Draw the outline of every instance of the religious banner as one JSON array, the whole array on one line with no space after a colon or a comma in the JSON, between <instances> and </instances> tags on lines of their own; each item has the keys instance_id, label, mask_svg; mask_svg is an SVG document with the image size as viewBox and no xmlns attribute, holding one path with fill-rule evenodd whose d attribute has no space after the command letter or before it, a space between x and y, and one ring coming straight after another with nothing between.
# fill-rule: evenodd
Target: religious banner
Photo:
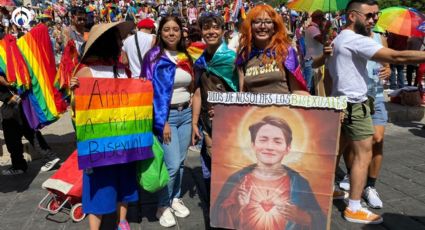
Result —
<instances>
[{"instance_id":1,"label":"religious banner","mask_svg":"<svg viewBox=\"0 0 425 230\"><path fill-rule=\"evenodd\" d=\"M264 230L287 229L329 229L335 167L340 128L340 111L348 106L345 97L326 97L271 94L233 93L223 93L209 92L208 101L214 103L212 160L210 223L214 227L236 229Z\"/></svg>"},{"instance_id":2,"label":"religious banner","mask_svg":"<svg viewBox=\"0 0 425 230\"><path fill-rule=\"evenodd\" d=\"M79 168L83 169L108 165L119 164L145 159L153 157L151 147L153 143L152 124L152 111L153 91L151 81L142 81L138 79L115 79L93 78L79 78L80 85L75 91L76 130Z\"/></svg>"}]
</instances>

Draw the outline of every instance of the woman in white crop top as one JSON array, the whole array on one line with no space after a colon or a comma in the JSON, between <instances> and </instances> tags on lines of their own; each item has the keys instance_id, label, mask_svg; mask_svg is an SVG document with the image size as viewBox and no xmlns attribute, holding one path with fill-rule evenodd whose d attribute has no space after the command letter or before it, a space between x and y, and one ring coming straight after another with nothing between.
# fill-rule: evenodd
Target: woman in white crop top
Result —
<instances>
[{"instance_id":1,"label":"woman in white crop top","mask_svg":"<svg viewBox=\"0 0 425 230\"><path fill-rule=\"evenodd\" d=\"M172 213L178 217L184 218L190 214L189 210L183 203L181 199L181 187L184 168L184 164L191 138L192 124L192 109L190 105L191 95L191 85L193 84L191 59L185 50L184 41L182 34L182 23L177 17L167 16L160 21L158 33L158 44L149 51L145 56L142 71L142 76L152 81L154 92L154 132L162 143L164 151L164 159L170 176L170 180L167 186L160 191L159 197L158 210L156 215L161 225L165 227L170 227L177 224Z\"/></svg>"}]
</instances>

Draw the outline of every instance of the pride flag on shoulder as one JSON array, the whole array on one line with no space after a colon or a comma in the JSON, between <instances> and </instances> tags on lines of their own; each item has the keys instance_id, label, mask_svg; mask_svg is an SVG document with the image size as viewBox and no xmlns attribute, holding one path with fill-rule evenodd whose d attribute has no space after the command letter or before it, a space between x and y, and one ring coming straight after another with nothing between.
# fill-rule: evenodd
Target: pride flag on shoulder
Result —
<instances>
[{"instance_id":1,"label":"pride flag on shoulder","mask_svg":"<svg viewBox=\"0 0 425 230\"><path fill-rule=\"evenodd\" d=\"M6 75L7 81L13 85L17 90L20 95L30 88L30 78L27 66L25 61L16 43L16 38L9 34L7 34L0 42L0 68Z\"/></svg>"},{"instance_id":2,"label":"pride flag on shoulder","mask_svg":"<svg viewBox=\"0 0 425 230\"><path fill-rule=\"evenodd\" d=\"M53 87L53 84L56 73L56 67L53 50L48 32L48 28L43 24L39 24L26 34L17 40L17 44L26 62L29 72L31 80L31 89L23 100L23 108L29 124L31 128L35 129L40 128L55 121L59 118L59 114L66 111L66 104L57 89Z\"/></svg>"},{"instance_id":3,"label":"pride flag on shoulder","mask_svg":"<svg viewBox=\"0 0 425 230\"><path fill-rule=\"evenodd\" d=\"M151 148L153 142L152 125L153 105L153 89L150 81L142 81L138 79L118 79L96 78L79 78L79 86L75 91L75 100L76 126L78 157L79 168L83 169L108 165L120 164L154 157Z\"/></svg>"}]
</instances>

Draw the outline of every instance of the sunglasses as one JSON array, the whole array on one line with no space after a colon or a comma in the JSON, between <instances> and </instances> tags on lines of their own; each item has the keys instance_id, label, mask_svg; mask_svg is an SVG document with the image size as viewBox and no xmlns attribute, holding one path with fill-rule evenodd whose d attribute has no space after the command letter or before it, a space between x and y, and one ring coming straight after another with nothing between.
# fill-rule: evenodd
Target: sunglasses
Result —
<instances>
[{"instance_id":1,"label":"sunglasses","mask_svg":"<svg viewBox=\"0 0 425 230\"><path fill-rule=\"evenodd\" d=\"M367 20L377 18L379 18L382 12L369 13L365 14L359 11L355 10L350 10L364 16L366 19Z\"/></svg>"},{"instance_id":2,"label":"sunglasses","mask_svg":"<svg viewBox=\"0 0 425 230\"><path fill-rule=\"evenodd\" d=\"M265 25L266 26L270 26L274 24L275 23L271 20L253 20L252 23L252 25L257 26Z\"/></svg>"}]
</instances>

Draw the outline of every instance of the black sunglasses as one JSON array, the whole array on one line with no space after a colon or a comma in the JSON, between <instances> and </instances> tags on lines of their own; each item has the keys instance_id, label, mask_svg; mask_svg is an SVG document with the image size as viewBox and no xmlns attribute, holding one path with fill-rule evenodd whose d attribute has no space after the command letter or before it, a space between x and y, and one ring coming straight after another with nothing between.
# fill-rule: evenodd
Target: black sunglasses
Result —
<instances>
[{"instance_id":1,"label":"black sunglasses","mask_svg":"<svg viewBox=\"0 0 425 230\"><path fill-rule=\"evenodd\" d=\"M381 14L381 12L369 13L365 14L359 11L355 10L350 10L352 11L362 15L367 19L365 20L374 19L375 17L379 18Z\"/></svg>"}]
</instances>

